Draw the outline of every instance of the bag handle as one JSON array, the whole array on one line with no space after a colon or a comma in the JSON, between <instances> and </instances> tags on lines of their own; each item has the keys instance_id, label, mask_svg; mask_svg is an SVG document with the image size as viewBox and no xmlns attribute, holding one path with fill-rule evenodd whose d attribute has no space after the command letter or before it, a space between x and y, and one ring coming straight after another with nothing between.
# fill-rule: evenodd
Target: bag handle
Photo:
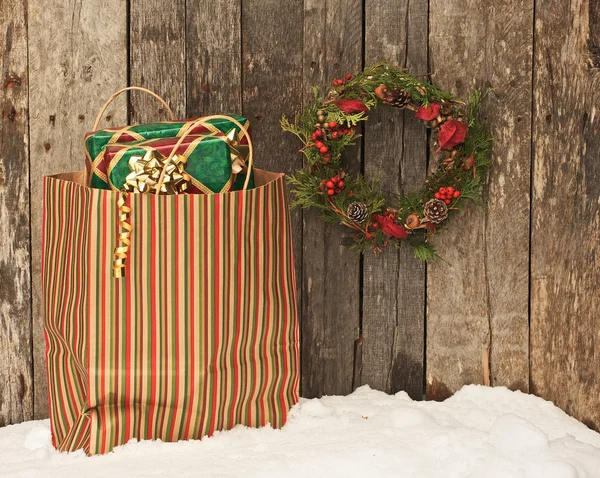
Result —
<instances>
[{"instance_id":1,"label":"bag handle","mask_svg":"<svg viewBox=\"0 0 600 478\"><path fill-rule=\"evenodd\" d=\"M171 121L175 121L175 116L172 110L165 100L160 97L159 95L148 89L142 87L136 86L131 86L120 89L116 92L105 102L96 118L93 126L92 131L96 131L104 113L110 104L119 96L123 93L127 91L136 90L144 92L149 94L154 97L165 107L168 112L170 116Z\"/></svg>"},{"instance_id":2,"label":"bag handle","mask_svg":"<svg viewBox=\"0 0 600 478\"><path fill-rule=\"evenodd\" d=\"M207 121L215 119L224 119L229 121L239 127L242 137L246 137L248 141L248 161L246 177L243 190L246 190L249 183L253 162L253 147L251 137L247 130L239 121L232 117L225 115L213 115L200 118L189 125L184 131L165 162L165 167L162 171L158 181L157 189L159 189L163 182L166 169L166 165L168 165L185 138L190 134L193 129L199 126L215 127Z\"/></svg>"}]
</instances>

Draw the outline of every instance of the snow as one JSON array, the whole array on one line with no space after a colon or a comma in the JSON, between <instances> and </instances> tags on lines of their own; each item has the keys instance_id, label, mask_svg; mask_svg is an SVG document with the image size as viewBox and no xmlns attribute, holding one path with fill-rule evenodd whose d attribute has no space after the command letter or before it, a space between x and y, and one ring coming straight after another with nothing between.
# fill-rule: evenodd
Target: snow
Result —
<instances>
[{"instance_id":1,"label":"snow","mask_svg":"<svg viewBox=\"0 0 600 478\"><path fill-rule=\"evenodd\" d=\"M167 443L146 441L126 444L107 455L88 458L81 451L62 455L51 447L48 420L29 422L0 429L0 477L123 476L127 477L184 476L221 477L364 477L525 478L600 478L600 435L567 415L551 403L530 395L504 389L471 385L465 387L451 398L441 403L412 401L403 391L393 396L362 387L348 397L335 396L302 401L292 410L287 424L282 430L239 428L197 441Z\"/></svg>"}]
</instances>

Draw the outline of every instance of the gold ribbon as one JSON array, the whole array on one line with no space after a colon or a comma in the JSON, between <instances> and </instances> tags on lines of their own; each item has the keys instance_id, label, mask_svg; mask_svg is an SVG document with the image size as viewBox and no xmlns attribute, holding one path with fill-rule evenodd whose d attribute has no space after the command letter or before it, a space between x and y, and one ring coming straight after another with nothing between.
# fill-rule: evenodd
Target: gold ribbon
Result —
<instances>
[{"instance_id":1,"label":"gold ribbon","mask_svg":"<svg viewBox=\"0 0 600 478\"><path fill-rule=\"evenodd\" d=\"M118 224L121 229L119 236L120 245L115 248L114 252L115 258L113 262L113 274L115 278L119 278L124 277L127 254L130 244L130 238L132 227L128 222L131 209L126 203L128 192L122 192L118 200L119 216Z\"/></svg>"},{"instance_id":2,"label":"gold ribbon","mask_svg":"<svg viewBox=\"0 0 600 478\"><path fill-rule=\"evenodd\" d=\"M156 194L179 194L186 191L191 178L184 170L187 160L186 156L174 154L170 159L155 150L150 150L143 156L132 156L129 161L130 173L126 178L126 182L118 202L119 214L118 224L121 229L119 236L119 245L114 249L113 274L115 278L125 277L125 269L128 250L131 243L130 238L132 229L129 219L131 209L126 203L129 193Z\"/></svg>"}]
</instances>

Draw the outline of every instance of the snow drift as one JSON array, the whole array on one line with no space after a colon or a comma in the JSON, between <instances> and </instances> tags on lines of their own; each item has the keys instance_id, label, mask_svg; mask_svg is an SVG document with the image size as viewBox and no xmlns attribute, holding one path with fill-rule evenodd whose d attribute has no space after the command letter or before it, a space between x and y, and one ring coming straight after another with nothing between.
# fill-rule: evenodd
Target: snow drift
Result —
<instances>
[{"instance_id":1,"label":"snow drift","mask_svg":"<svg viewBox=\"0 0 600 478\"><path fill-rule=\"evenodd\" d=\"M0 475L4 477L126 476L279 477L363 477L526 478L600 478L600 435L567 415L551 403L533 396L500 388L468 386L443 403L413 401L403 392L390 396L364 386L350 396L303 400L293 408L288 423L282 430L237 428L199 441L173 443L149 442L130 443L105 456L87 458L82 451L70 454L60 454L51 447L48 421L35 421L0 429Z\"/></svg>"}]
</instances>

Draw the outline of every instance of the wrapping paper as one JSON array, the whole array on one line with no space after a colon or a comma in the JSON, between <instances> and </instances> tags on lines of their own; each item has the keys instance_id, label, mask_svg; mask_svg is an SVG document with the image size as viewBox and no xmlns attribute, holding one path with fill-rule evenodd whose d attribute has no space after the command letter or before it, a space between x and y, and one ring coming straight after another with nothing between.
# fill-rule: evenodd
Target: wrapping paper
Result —
<instances>
[{"instance_id":1,"label":"wrapping paper","mask_svg":"<svg viewBox=\"0 0 600 478\"><path fill-rule=\"evenodd\" d=\"M162 138L175 138L180 136L191 123L197 119L187 119L185 120L160 122L105 129L86 134L84 141L84 146L86 157L87 185L101 189L110 189L108 177L108 163L105 159L103 153L106 146L111 144ZM208 128L204 126L199 126L193 129L190 133L195 135L211 133L227 133L232 129L240 130L231 122L220 119L209 120L213 128ZM246 129L250 128L248 120L238 115L228 115L243 124ZM247 138L241 138L242 144L247 144Z\"/></svg>"},{"instance_id":2,"label":"wrapping paper","mask_svg":"<svg viewBox=\"0 0 600 478\"><path fill-rule=\"evenodd\" d=\"M172 441L200 438L239 424L256 427L269 423L281 428L292 405L298 401L298 322L290 220L284 186L284 175L254 170L255 189L220 194L172 195L130 194L127 199L133 228L126 277L115 280L112 275L112 252L118 238L118 192L85 187L85 173L70 173L44 178L43 268L43 298L52 439L57 450L72 451L83 448L87 454L103 454L133 438Z\"/></svg>"}]
</instances>

